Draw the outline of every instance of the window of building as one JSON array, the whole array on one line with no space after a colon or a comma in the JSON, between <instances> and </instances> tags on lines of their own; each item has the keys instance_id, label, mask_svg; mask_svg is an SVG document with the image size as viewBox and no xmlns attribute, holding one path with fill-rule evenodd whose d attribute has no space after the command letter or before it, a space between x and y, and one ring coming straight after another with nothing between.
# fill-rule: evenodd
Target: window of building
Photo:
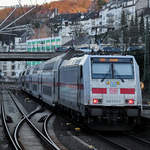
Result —
<instances>
[{"instance_id":1,"label":"window of building","mask_svg":"<svg viewBox=\"0 0 150 150\"><path fill-rule=\"evenodd\" d=\"M11 75L14 76L17 74L14 72L12 72Z\"/></svg>"},{"instance_id":2,"label":"window of building","mask_svg":"<svg viewBox=\"0 0 150 150\"><path fill-rule=\"evenodd\" d=\"M4 65L3 68L3 70L7 70L7 65Z\"/></svg>"},{"instance_id":3,"label":"window of building","mask_svg":"<svg viewBox=\"0 0 150 150\"><path fill-rule=\"evenodd\" d=\"M18 69L20 69L20 64L18 64Z\"/></svg>"},{"instance_id":4,"label":"window of building","mask_svg":"<svg viewBox=\"0 0 150 150\"><path fill-rule=\"evenodd\" d=\"M15 69L15 65L12 65L11 68L13 71Z\"/></svg>"},{"instance_id":5,"label":"window of building","mask_svg":"<svg viewBox=\"0 0 150 150\"><path fill-rule=\"evenodd\" d=\"M65 26L68 26L68 22L65 22Z\"/></svg>"}]
</instances>

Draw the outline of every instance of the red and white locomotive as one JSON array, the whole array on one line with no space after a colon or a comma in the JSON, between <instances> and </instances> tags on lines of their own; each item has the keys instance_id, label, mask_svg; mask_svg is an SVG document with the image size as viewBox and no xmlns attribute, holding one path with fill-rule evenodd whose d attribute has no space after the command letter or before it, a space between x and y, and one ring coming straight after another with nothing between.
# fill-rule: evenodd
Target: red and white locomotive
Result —
<instances>
[{"instance_id":1,"label":"red and white locomotive","mask_svg":"<svg viewBox=\"0 0 150 150\"><path fill-rule=\"evenodd\" d=\"M54 107L57 106L63 107L72 114L85 119L90 120L96 119L100 120L119 121L124 122L132 121L136 123L140 117L140 113L142 109L142 100L140 84L139 72L139 68L134 57L130 56L92 55L71 54L67 53L59 56L26 70L20 77L20 83L23 89L27 92L40 99L46 103Z\"/></svg>"}]
</instances>

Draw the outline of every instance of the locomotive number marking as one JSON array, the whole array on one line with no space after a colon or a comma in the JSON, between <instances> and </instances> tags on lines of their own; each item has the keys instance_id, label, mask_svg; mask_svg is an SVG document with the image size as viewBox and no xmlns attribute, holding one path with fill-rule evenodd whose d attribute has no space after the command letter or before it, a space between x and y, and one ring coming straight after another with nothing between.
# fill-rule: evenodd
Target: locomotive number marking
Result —
<instances>
[{"instance_id":1,"label":"locomotive number marking","mask_svg":"<svg viewBox=\"0 0 150 150\"><path fill-rule=\"evenodd\" d=\"M109 90L109 94L118 94L118 89L116 88L110 88Z\"/></svg>"}]
</instances>

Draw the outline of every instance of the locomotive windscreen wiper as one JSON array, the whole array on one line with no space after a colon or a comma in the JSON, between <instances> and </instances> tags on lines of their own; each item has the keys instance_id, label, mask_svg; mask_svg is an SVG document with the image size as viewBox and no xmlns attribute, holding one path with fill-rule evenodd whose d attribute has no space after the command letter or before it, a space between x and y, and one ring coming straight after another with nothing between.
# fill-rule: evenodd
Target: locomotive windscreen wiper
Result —
<instances>
[{"instance_id":1,"label":"locomotive windscreen wiper","mask_svg":"<svg viewBox=\"0 0 150 150\"><path fill-rule=\"evenodd\" d=\"M102 83L108 74L109 75L111 69L109 69L109 70L104 76L101 80ZM111 67L110 66L110 68L111 68Z\"/></svg>"},{"instance_id":2,"label":"locomotive windscreen wiper","mask_svg":"<svg viewBox=\"0 0 150 150\"><path fill-rule=\"evenodd\" d=\"M118 74L116 75L120 77L117 79L119 79L123 82L125 81L123 80L125 79L121 78L121 74L120 76L117 71L114 69L114 72Z\"/></svg>"}]
</instances>

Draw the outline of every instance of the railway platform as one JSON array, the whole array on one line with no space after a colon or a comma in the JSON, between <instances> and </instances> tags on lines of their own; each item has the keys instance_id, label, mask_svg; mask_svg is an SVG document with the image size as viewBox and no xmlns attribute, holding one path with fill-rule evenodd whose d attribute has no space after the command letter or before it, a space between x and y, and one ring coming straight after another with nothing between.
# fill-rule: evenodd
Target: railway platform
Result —
<instances>
[{"instance_id":1,"label":"railway platform","mask_svg":"<svg viewBox=\"0 0 150 150\"><path fill-rule=\"evenodd\" d=\"M143 110L141 114L141 116L145 118L149 118L150 120L150 94L146 94L145 93L141 94L143 95Z\"/></svg>"}]
</instances>

